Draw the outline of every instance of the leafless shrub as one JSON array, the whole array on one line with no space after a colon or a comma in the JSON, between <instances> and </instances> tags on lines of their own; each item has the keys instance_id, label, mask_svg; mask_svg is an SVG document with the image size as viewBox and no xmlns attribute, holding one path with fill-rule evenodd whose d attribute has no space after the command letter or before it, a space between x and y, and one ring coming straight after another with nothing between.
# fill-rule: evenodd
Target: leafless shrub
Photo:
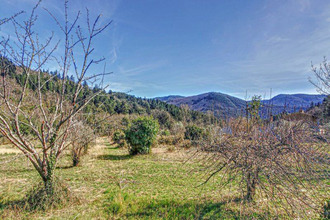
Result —
<instances>
[{"instance_id":1,"label":"leafless shrub","mask_svg":"<svg viewBox=\"0 0 330 220\"><path fill-rule=\"evenodd\" d=\"M184 141L184 139L183 135L179 135L181 134L177 135L173 135L165 136L163 135L158 138L158 142L159 144L170 145L178 145Z\"/></svg>"},{"instance_id":2,"label":"leafless shrub","mask_svg":"<svg viewBox=\"0 0 330 220\"><path fill-rule=\"evenodd\" d=\"M176 122L170 130L171 134L178 135L178 134L183 136L185 131L185 127L182 122Z\"/></svg>"},{"instance_id":3,"label":"leafless shrub","mask_svg":"<svg viewBox=\"0 0 330 220\"><path fill-rule=\"evenodd\" d=\"M81 121L75 123L74 124L70 130L70 140L72 148L72 156L73 166L77 166L80 164L81 158L83 155L87 154L88 150L91 146L95 144L95 137L94 130L90 127Z\"/></svg>"},{"instance_id":4,"label":"leafless shrub","mask_svg":"<svg viewBox=\"0 0 330 220\"><path fill-rule=\"evenodd\" d=\"M329 178L329 155L325 146L317 142L314 138L313 131L307 123L300 121L289 121L281 120L276 122L248 121L246 118L230 119L222 130L217 139L211 144L205 144L201 149L210 153L203 160L210 173L205 183L218 173L222 173L222 184L225 185L230 183L237 182L245 201L249 202L256 201L263 201L269 207L275 207L277 211L281 210L292 216L308 216L310 211L319 210L323 195L318 195L318 189L324 186L322 180Z\"/></svg>"}]
</instances>

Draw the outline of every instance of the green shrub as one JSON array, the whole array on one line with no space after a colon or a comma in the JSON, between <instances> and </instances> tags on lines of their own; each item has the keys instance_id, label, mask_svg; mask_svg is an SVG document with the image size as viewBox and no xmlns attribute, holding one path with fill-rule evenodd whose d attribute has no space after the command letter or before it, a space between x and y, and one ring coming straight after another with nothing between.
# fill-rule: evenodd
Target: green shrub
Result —
<instances>
[{"instance_id":1,"label":"green shrub","mask_svg":"<svg viewBox=\"0 0 330 220\"><path fill-rule=\"evenodd\" d=\"M162 136L169 136L170 134L169 130L162 130L161 133Z\"/></svg>"},{"instance_id":2,"label":"green shrub","mask_svg":"<svg viewBox=\"0 0 330 220\"><path fill-rule=\"evenodd\" d=\"M125 193L121 191L112 191L114 190L108 191L108 190L103 193L107 196L106 200L104 204L105 208L105 211L112 215L116 215L125 212L129 205L130 205L130 199L129 194Z\"/></svg>"},{"instance_id":3,"label":"green shrub","mask_svg":"<svg viewBox=\"0 0 330 220\"><path fill-rule=\"evenodd\" d=\"M195 125L190 125L186 127L186 130L184 135L185 137L185 139L195 141L200 140L204 137L205 133L203 129Z\"/></svg>"},{"instance_id":4,"label":"green shrub","mask_svg":"<svg viewBox=\"0 0 330 220\"><path fill-rule=\"evenodd\" d=\"M125 133L121 130L116 130L113 135L113 141L117 143L117 144L123 139L125 139Z\"/></svg>"},{"instance_id":5,"label":"green shrub","mask_svg":"<svg viewBox=\"0 0 330 220\"><path fill-rule=\"evenodd\" d=\"M119 146L117 147L122 147L126 146L125 134L123 130L116 130L113 135L113 141Z\"/></svg>"},{"instance_id":6,"label":"green shrub","mask_svg":"<svg viewBox=\"0 0 330 220\"><path fill-rule=\"evenodd\" d=\"M127 142L129 145L129 152L131 155L140 154L146 154L150 153L150 149L156 138L159 129L159 125L157 121L150 117L139 117L131 122L128 127L128 128L125 132Z\"/></svg>"}]
</instances>

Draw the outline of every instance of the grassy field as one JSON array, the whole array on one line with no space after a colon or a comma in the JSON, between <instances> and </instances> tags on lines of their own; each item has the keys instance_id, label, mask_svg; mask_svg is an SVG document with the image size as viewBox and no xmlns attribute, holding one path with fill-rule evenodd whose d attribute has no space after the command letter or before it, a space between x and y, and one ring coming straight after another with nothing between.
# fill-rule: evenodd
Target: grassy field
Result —
<instances>
[{"instance_id":1,"label":"grassy field","mask_svg":"<svg viewBox=\"0 0 330 220\"><path fill-rule=\"evenodd\" d=\"M85 156L80 167L71 167L71 161L68 155L63 158L60 166L57 170L57 176L68 185L73 192L79 199L79 201L53 210L31 212L13 207L16 202L24 199L24 197L40 177L27 160L12 152L0 151L0 219L33 219L129 219L239 219L243 218L250 219L266 219L270 218L265 210L256 202L249 208L242 206L236 190L235 185L229 185L224 189L218 185L217 177L204 185L200 186L205 178L205 173L198 161L190 160L184 163L191 155L190 151L184 150L169 151L166 147L155 147L152 154L132 157L128 155L127 149L117 149L104 139L98 139L96 146L90 150L90 154Z\"/></svg>"}]
</instances>

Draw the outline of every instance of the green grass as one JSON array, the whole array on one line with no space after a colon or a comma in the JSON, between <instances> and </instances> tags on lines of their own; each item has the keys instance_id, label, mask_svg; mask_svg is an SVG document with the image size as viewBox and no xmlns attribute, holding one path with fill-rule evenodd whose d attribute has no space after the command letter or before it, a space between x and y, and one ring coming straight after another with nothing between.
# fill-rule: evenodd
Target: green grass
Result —
<instances>
[{"instance_id":1,"label":"green grass","mask_svg":"<svg viewBox=\"0 0 330 220\"><path fill-rule=\"evenodd\" d=\"M267 212L257 205L245 212L245 216L240 214L240 201L234 184L225 188L219 187L217 179L213 179L205 185L199 186L206 177L201 165L194 160L184 163L190 154L184 151L166 152L166 147L155 149L151 155L132 156L128 155L127 149L119 149L112 146L104 139L98 146L90 150L90 154L84 157L80 167L72 167L69 155L62 158L59 167L56 171L56 175L69 186L72 191L81 201L52 210L31 212L12 207L16 203L24 199L25 195L40 178L36 172L24 157L1 165L0 170L0 218L19 219L47 218L52 219L242 219L257 219L268 218ZM0 156L0 162L10 159L14 156L10 154Z\"/></svg>"}]
</instances>

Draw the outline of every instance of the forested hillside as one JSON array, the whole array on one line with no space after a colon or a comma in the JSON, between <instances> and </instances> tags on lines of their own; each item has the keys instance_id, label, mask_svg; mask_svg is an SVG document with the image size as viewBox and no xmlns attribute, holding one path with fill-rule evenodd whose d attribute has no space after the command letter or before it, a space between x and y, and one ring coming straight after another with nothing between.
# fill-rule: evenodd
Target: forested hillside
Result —
<instances>
[{"instance_id":1,"label":"forested hillside","mask_svg":"<svg viewBox=\"0 0 330 220\"><path fill-rule=\"evenodd\" d=\"M211 115L207 115L201 112L182 108L156 99L149 99L137 97L125 93L101 90L98 85L89 85L86 81L83 83L84 89L79 93L78 102L79 102L87 97L100 92L83 110L86 113L93 113L91 121L92 121L97 117L97 113L106 113L110 115L119 114L127 115L125 114L151 115L155 111L167 112L175 121L180 121L202 123L212 121L216 121L217 119ZM41 88L45 94L60 93L60 89L62 88L61 84L64 79L62 79L60 74L56 71L52 71L44 70L41 74L41 81L45 85ZM9 67L8 75L12 80L9 82L13 83L13 88L16 88L15 84L22 86L26 79L26 75L22 73L20 67L15 66L11 61L6 58L0 58L5 60L6 66ZM77 85L73 76L65 78L65 93L67 98L71 100ZM29 76L28 88L34 91L38 88L38 75L37 74Z\"/></svg>"}]
</instances>

